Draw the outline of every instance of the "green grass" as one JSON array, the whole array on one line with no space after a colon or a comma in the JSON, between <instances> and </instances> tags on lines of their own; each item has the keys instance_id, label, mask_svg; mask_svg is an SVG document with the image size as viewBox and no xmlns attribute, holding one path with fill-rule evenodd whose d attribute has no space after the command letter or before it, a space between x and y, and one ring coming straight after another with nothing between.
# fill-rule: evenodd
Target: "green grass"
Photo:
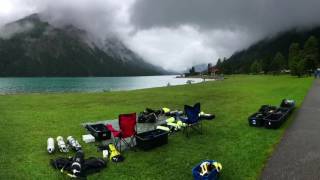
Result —
<instances>
[{"instance_id":1,"label":"green grass","mask_svg":"<svg viewBox=\"0 0 320 180\"><path fill-rule=\"evenodd\" d=\"M193 104L200 101L204 112L215 113L217 118L213 121L204 121L204 135L191 134L188 139L181 133L170 136L168 145L147 152L139 151L127 151L123 153L126 159L123 163L117 164L109 162L107 168L100 173L89 176L89 179L192 179L191 168L203 159L215 159L222 163L223 170L221 179L257 179L267 159L271 154L275 146L280 140L285 128L289 125L290 121L278 130L269 130L262 128L253 128L248 126L247 117L254 112L263 104L269 104L278 105L283 98L290 98L295 99L299 107L312 83L312 78L297 78L286 76L246 76L231 76L225 81L210 82L192 85L149 89L124 92L57 94L28 94L0 96L0 119L1 124L0 139L0 179L65 179L63 175L49 166L49 160L66 154L56 153L50 156L46 151L46 141L48 137L65 136L72 135L81 140L81 135L86 132L79 124L85 122L116 118L120 113L139 112L147 107L158 108L165 106L173 109L177 108L181 109L184 104ZM86 157L93 156L102 156L93 144L85 144L81 141Z\"/></svg>"}]
</instances>

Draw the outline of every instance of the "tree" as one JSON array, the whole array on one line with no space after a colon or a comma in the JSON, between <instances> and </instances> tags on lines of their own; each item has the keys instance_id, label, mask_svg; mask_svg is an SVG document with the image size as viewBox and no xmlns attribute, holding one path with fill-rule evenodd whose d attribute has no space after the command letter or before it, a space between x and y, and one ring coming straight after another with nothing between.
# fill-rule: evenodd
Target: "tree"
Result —
<instances>
[{"instance_id":1,"label":"tree","mask_svg":"<svg viewBox=\"0 0 320 180\"><path fill-rule=\"evenodd\" d=\"M257 60L252 63L250 68L251 72L252 73L257 74L261 72L262 71L262 67L261 62L260 60Z\"/></svg>"},{"instance_id":2,"label":"tree","mask_svg":"<svg viewBox=\"0 0 320 180\"><path fill-rule=\"evenodd\" d=\"M273 59L270 65L270 70L275 73L278 73L285 68L286 64L286 62L285 57L281 54L283 53L278 52Z\"/></svg>"},{"instance_id":3,"label":"tree","mask_svg":"<svg viewBox=\"0 0 320 180\"><path fill-rule=\"evenodd\" d=\"M189 71L190 75L196 74L195 73L195 67L193 65L192 67Z\"/></svg>"},{"instance_id":4,"label":"tree","mask_svg":"<svg viewBox=\"0 0 320 180\"><path fill-rule=\"evenodd\" d=\"M292 43L289 48L288 59L289 68L291 72L292 75L298 75L299 73L300 72L301 74L302 65L305 63L299 63L301 60L301 56L300 45L297 43ZM300 65L299 69L298 70L298 65ZM300 71L299 70L300 68Z\"/></svg>"},{"instance_id":5,"label":"tree","mask_svg":"<svg viewBox=\"0 0 320 180\"><path fill-rule=\"evenodd\" d=\"M222 62L226 62L228 60L226 59L228 58L224 57Z\"/></svg>"},{"instance_id":6,"label":"tree","mask_svg":"<svg viewBox=\"0 0 320 180\"><path fill-rule=\"evenodd\" d=\"M301 59L297 64L296 70L298 71L296 72L298 77L300 77L304 75L306 71L306 61L303 59Z\"/></svg>"},{"instance_id":7,"label":"tree","mask_svg":"<svg viewBox=\"0 0 320 180\"><path fill-rule=\"evenodd\" d=\"M216 64L216 66L219 70L221 68L222 62L220 58L219 58Z\"/></svg>"},{"instance_id":8,"label":"tree","mask_svg":"<svg viewBox=\"0 0 320 180\"><path fill-rule=\"evenodd\" d=\"M303 52L303 58L305 62L306 69L310 72L310 71L312 72L316 69L319 62L319 55L318 40L313 36L312 36L305 42Z\"/></svg>"},{"instance_id":9,"label":"tree","mask_svg":"<svg viewBox=\"0 0 320 180\"><path fill-rule=\"evenodd\" d=\"M269 71L269 67L270 63L269 59L265 58L264 57L261 61L261 64L262 70L266 75Z\"/></svg>"},{"instance_id":10,"label":"tree","mask_svg":"<svg viewBox=\"0 0 320 180\"><path fill-rule=\"evenodd\" d=\"M283 54L280 52L278 52L275 56L276 61L278 61L280 66L280 70L284 70L287 66L287 61Z\"/></svg>"},{"instance_id":11,"label":"tree","mask_svg":"<svg viewBox=\"0 0 320 180\"><path fill-rule=\"evenodd\" d=\"M224 57L222 62L221 63L220 67L219 68L221 74L222 72L222 74L226 72L224 71L228 71L228 66L226 65L227 63L228 62L226 57Z\"/></svg>"}]
</instances>

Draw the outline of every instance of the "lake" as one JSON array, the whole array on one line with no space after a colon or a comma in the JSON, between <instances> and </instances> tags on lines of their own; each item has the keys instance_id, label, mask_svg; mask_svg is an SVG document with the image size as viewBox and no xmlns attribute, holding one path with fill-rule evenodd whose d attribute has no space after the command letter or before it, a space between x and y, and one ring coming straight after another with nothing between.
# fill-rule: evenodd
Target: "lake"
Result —
<instances>
[{"instance_id":1,"label":"lake","mask_svg":"<svg viewBox=\"0 0 320 180\"><path fill-rule=\"evenodd\" d=\"M97 92L112 91L129 90L149 88L156 87L163 87L168 85L168 83L171 85L180 85L185 84L189 80L193 81L193 83L198 83L202 81L201 79L191 78L176 78L176 76L138 76L134 77L85 77L65 78L61 77L57 78L0 78L0 94L30 93L43 93L66 92Z\"/></svg>"}]
</instances>

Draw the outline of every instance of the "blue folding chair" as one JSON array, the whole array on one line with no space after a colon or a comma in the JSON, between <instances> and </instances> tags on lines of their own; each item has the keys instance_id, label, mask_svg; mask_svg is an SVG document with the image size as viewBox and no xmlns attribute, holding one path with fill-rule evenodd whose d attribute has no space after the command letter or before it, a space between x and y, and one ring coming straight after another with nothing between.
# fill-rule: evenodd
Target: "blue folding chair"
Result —
<instances>
[{"instance_id":1,"label":"blue folding chair","mask_svg":"<svg viewBox=\"0 0 320 180\"><path fill-rule=\"evenodd\" d=\"M183 130L184 134L185 132L188 138L189 135L189 129L193 129L193 130L198 132L198 133L202 134L202 125L201 121L199 117L200 109L200 103L196 103L193 107L191 106L185 105L184 108L185 113L186 117L179 117L180 120L186 124L186 126Z\"/></svg>"}]
</instances>

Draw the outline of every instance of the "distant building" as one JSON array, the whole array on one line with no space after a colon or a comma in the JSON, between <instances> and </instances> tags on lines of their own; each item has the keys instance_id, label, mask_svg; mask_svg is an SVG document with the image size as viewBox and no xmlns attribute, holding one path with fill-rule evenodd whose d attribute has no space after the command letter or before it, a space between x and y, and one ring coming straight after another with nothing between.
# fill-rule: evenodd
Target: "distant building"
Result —
<instances>
[{"instance_id":1,"label":"distant building","mask_svg":"<svg viewBox=\"0 0 320 180\"><path fill-rule=\"evenodd\" d=\"M210 65L212 64L208 64L208 75L214 75L215 76L217 72L218 74L219 70L216 66L214 66Z\"/></svg>"}]
</instances>

